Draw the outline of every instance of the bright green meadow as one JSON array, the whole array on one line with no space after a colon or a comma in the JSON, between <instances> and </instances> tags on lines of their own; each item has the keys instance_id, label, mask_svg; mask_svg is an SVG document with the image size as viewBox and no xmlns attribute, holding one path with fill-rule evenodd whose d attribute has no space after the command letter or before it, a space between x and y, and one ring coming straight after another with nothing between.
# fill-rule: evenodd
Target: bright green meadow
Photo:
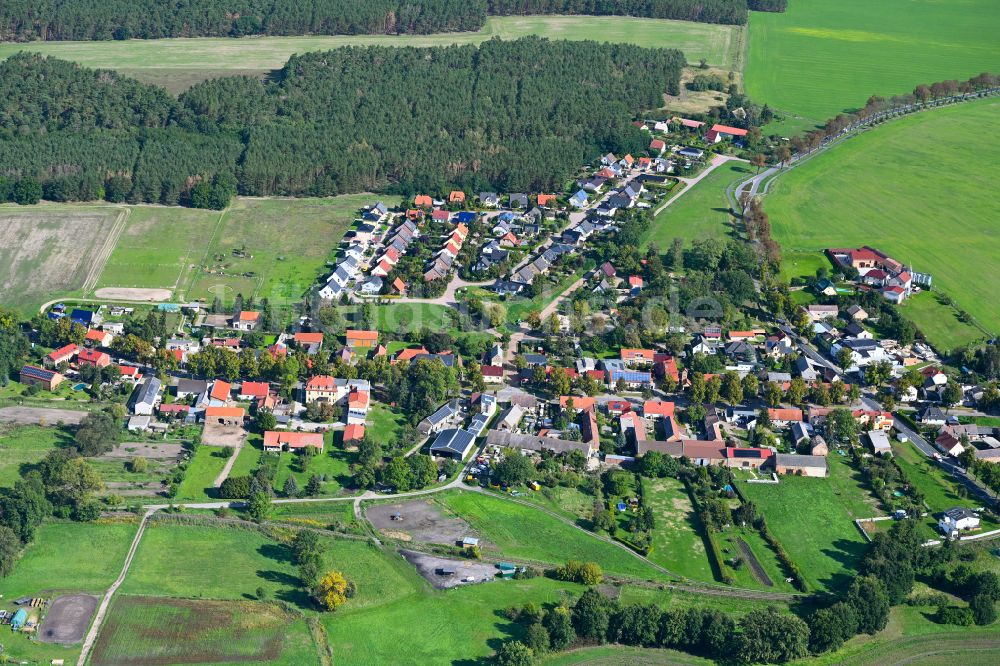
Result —
<instances>
[{"instance_id":1,"label":"bright green meadow","mask_svg":"<svg viewBox=\"0 0 1000 666\"><path fill-rule=\"evenodd\" d=\"M790 134L822 122L836 114L863 106L870 95L892 96L911 92L916 85L950 79L964 80L984 71L1000 72L1000 4L992 0L963 0L955 3L930 0L789 0L786 13L750 12L747 64L744 81L751 98L788 114L790 118L772 128Z\"/></svg>"},{"instance_id":2,"label":"bright green meadow","mask_svg":"<svg viewBox=\"0 0 1000 666\"><path fill-rule=\"evenodd\" d=\"M765 202L774 235L785 252L820 251L829 247L854 247L866 244L878 248L917 271L932 274L934 289L948 294L959 307L973 314L987 329L1000 332L1000 309L994 306L1000 285L1000 264L997 260L1000 206L993 192L1000 175L1000 162L992 157L1000 153L1000 136L987 128L1000 128L1000 102L992 98L914 114L868 131L809 160L775 180ZM932 341L949 349L968 337L968 332L948 325ZM953 316L943 307L938 318Z\"/></svg>"}]
</instances>

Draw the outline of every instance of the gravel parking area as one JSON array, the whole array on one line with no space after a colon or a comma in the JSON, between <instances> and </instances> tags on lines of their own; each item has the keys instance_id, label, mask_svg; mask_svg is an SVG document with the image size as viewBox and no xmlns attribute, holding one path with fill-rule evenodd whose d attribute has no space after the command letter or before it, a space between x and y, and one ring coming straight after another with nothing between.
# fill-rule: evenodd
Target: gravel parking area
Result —
<instances>
[{"instance_id":1,"label":"gravel parking area","mask_svg":"<svg viewBox=\"0 0 1000 666\"><path fill-rule=\"evenodd\" d=\"M431 583L435 589L446 589L463 585L494 580L498 571L494 565L474 560L458 560L439 557L413 551L404 550L400 552L408 562L415 566L419 574ZM446 575L443 571L450 571L454 573Z\"/></svg>"},{"instance_id":2,"label":"gravel parking area","mask_svg":"<svg viewBox=\"0 0 1000 666\"><path fill-rule=\"evenodd\" d=\"M478 536L465 521L457 517L445 515L440 507L430 501L416 500L408 502L375 505L366 508L365 515L375 528L388 537L406 541L411 540L424 543L454 545L466 536ZM398 519L393 519L398 514Z\"/></svg>"},{"instance_id":3,"label":"gravel parking area","mask_svg":"<svg viewBox=\"0 0 1000 666\"><path fill-rule=\"evenodd\" d=\"M60 596L54 600L39 630L39 640L48 643L73 644L83 640L99 600L97 596L78 594Z\"/></svg>"}]
</instances>

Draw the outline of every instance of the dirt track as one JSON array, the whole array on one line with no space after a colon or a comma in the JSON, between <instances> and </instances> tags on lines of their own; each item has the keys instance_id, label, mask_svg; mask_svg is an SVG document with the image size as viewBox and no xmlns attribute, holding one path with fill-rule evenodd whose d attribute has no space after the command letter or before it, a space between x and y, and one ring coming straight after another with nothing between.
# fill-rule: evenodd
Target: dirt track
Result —
<instances>
[{"instance_id":1,"label":"dirt track","mask_svg":"<svg viewBox=\"0 0 1000 666\"><path fill-rule=\"evenodd\" d=\"M762 584L768 587L773 587L773 583L752 551L749 546L742 538L738 538L736 541L743 557L747 564L751 569L756 579Z\"/></svg>"}]
</instances>

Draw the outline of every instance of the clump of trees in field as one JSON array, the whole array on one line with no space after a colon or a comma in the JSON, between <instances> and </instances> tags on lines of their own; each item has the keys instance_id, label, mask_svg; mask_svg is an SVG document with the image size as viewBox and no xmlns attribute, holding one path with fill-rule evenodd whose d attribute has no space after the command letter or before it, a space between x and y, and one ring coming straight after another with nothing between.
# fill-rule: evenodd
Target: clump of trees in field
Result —
<instances>
[{"instance_id":1,"label":"clump of trees in field","mask_svg":"<svg viewBox=\"0 0 1000 666\"><path fill-rule=\"evenodd\" d=\"M496 40L477 46L430 48L354 47L293 57L271 82L241 76L204 82L175 99L161 89L118 75L32 54L18 54L0 64L0 95L6 102L0 117L0 198L30 203L42 197L58 201L99 199L223 208L234 194L320 196L375 190L403 193L485 189L539 191L557 189L584 163L606 152L643 154L649 138L630 122L637 112L660 105L663 92L677 93L684 56L676 50L527 38L508 42Z\"/></svg>"}]
</instances>

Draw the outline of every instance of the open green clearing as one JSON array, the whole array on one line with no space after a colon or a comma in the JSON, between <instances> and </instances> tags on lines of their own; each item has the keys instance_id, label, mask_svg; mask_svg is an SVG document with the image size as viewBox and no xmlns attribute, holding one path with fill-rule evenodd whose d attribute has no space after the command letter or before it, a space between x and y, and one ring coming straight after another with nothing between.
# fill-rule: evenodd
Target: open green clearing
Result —
<instances>
[{"instance_id":1,"label":"open green clearing","mask_svg":"<svg viewBox=\"0 0 1000 666\"><path fill-rule=\"evenodd\" d=\"M283 66L291 55L352 45L422 46L440 46L452 44L476 44L495 37L514 39L529 35L538 35L554 39L592 39L601 41L630 43L647 47L667 47L680 49L693 64L704 58L712 65L726 70L739 69L745 32L743 27L678 21L621 17L561 16L531 16L527 17L491 17L480 32L393 36L331 36L224 38L190 38L93 42L45 42L0 44L0 59L22 50L29 50L77 62L85 66L115 69L144 81L164 86L175 94L207 78L238 75L260 75Z\"/></svg>"},{"instance_id":2,"label":"open green clearing","mask_svg":"<svg viewBox=\"0 0 1000 666\"><path fill-rule=\"evenodd\" d=\"M420 592L384 606L359 610L348 609L323 616L322 620L327 629L335 663L364 665L386 663L411 665L473 663L491 654L502 638L522 636L523 628L503 617L504 608L529 602L546 605L558 603L566 590L579 594L583 587L544 578L530 580L497 581L460 587L445 591L431 591L421 583Z\"/></svg>"},{"instance_id":3,"label":"open green clearing","mask_svg":"<svg viewBox=\"0 0 1000 666\"><path fill-rule=\"evenodd\" d=\"M196 663L237 664L264 661L288 666L319 663L318 655L304 618L284 610L278 604L249 601L182 600L139 596L118 596L114 601L90 661L95 666L129 666L137 664Z\"/></svg>"},{"instance_id":4,"label":"open green clearing","mask_svg":"<svg viewBox=\"0 0 1000 666\"><path fill-rule=\"evenodd\" d=\"M650 560L683 576L697 580L714 581L714 577L701 533L702 527L688 495L681 482L673 478L643 480L644 487L643 500L654 510L655 526L653 533L653 548L649 555Z\"/></svg>"},{"instance_id":5,"label":"open green clearing","mask_svg":"<svg viewBox=\"0 0 1000 666\"><path fill-rule=\"evenodd\" d=\"M813 158L775 180L766 201L774 236L786 252L820 251L828 247L854 247L869 243L916 270L932 274L935 290L943 291L990 330L1000 331L1000 310L993 305L1000 286L1000 265L995 258L1000 232L994 222L1000 217L1000 205L992 192L1000 174L1000 162L990 157L1000 152L1000 136L983 128L996 127L1000 102L992 98L915 114L864 133ZM931 342L949 349L969 339L968 327L955 327L949 310L941 306L936 317L949 324L927 325L925 332ZM922 309L938 304L925 302L914 308L918 320L933 317Z\"/></svg>"},{"instance_id":6,"label":"open green clearing","mask_svg":"<svg viewBox=\"0 0 1000 666\"><path fill-rule=\"evenodd\" d=\"M406 423L406 418L401 410L377 401L372 401L366 426L366 433L384 446L390 445L396 441L399 431Z\"/></svg>"},{"instance_id":7,"label":"open green clearing","mask_svg":"<svg viewBox=\"0 0 1000 666\"><path fill-rule=\"evenodd\" d=\"M788 120L772 127L789 135L810 127L846 110L858 108L873 94L887 97L910 92L916 85L948 79L963 80L982 72L1000 70L1000 5L993 0L965 0L961 2L941 2L937 0L883 0L874 3L866 0L790 0L786 13L751 12L750 17L745 86L751 98L790 115ZM865 197L850 197L863 202Z\"/></svg>"},{"instance_id":8,"label":"open green clearing","mask_svg":"<svg viewBox=\"0 0 1000 666\"><path fill-rule=\"evenodd\" d=\"M223 599L251 598L261 586L269 598L307 607L289 546L274 541L252 528L174 524L153 521L146 531L130 571L122 587L122 593L188 598ZM407 593L411 587L405 575L404 562L396 562L365 540L323 539L326 568L342 571L348 579L356 582L359 594L344 608L358 608L387 602Z\"/></svg>"},{"instance_id":9,"label":"open green clearing","mask_svg":"<svg viewBox=\"0 0 1000 666\"><path fill-rule=\"evenodd\" d=\"M768 527L799 567L807 581L813 588L835 590L847 584L855 571L855 564L865 549L865 541L852 521L857 518L880 515L870 495L862 486L858 476L842 458L833 453L828 459L830 476L824 479L793 476L782 476L779 484L753 484L740 481L740 489L748 499L754 502L766 519Z\"/></svg>"},{"instance_id":10,"label":"open green clearing","mask_svg":"<svg viewBox=\"0 0 1000 666\"><path fill-rule=\"evenodd\" d=\"M554 517L525 505L479 493L457 492L433 496L442 504L465 520L504 556L554 564L560 564L569 559L597 562L605 571L646 579L662 579L664 575L623 549L564 523Z\"/></svg>"},{"instance_id":11,"label":"open green clearing","mask_svg":"<svg viewBox=\"0 0 1000 666\"><path fill-rule=\"evenodd\" d=\"M349 494L344 488L351 482L350 465L356 454L346 452L340 447L332 446L334 435L333 431L329 431L324 434L325 446L323 453L308 459L296 452L284 452L277 454L263 454L265 455L278 455L278 470L274 483L275 490L280 491L289 477L294 477L300 489L305 487L312 475L319 475L323 480L320 491L325 495L338 495Z\"/></svg>"},{"instance_id":12,"label":"open green clearing","mask_svg":"<svg viewBox=\"0 0 1000 666\"><path fill-rule=\"evenodd\" d=\"M121 209L108 206L66 206L55 204L32 206L19 206L4 204L0 206L0 235L5 241L0 244L0 292L5 306L16 308L27 314L33 314L46 299L62 295L78 295L96 276L106 259L105 246L115 229L117 220L124 213Z\"/></svg>"},{"instance_id":13,"label":"open green clearing","mask_svg":"<svg viewBox=\"0 0 1000 666\"><path fill-rule=\"evenodd\" d=\"M27 426L14 426L0 425L0 487L10 487L20 480L23 466L38 463L50 450L72 442L72 434L57 427Z\"/></svg>"},{"instance_id":14,"label":"open green clearing","mask_svg":"<svg viewBox=\"0 0 1000 666\"><path fill-rule=\"evenodd\" d=\"M98 283L98 287L175 288L190 265L201 260L208 242L220 216L220 212L182 208L154 206L136 206L131 209L126 225Z\"/></svg>"},{"instance_id":15,"label":"open green clearing","mask_svg":"<svg viewBox=\"0 0 1000 666\"><path fill-rule=\"evenodd\" d=\"M984 337L984 332L972 324L961 319L956 309L942 298L942 294L931 291L923 293L906 300L900 307L900 312L914 323L927 339L940 350L944 352L974 343Z\"/></svg>"},{"instance_id":16,"label":"open green clearing","mask_svg":"<svg viewBox=\"0 0 1000 666\"><path fill-rule=\"evenodd\" d=\"M734 231L725 192L730 184L751 177L755 169L746 163L731 161L718 167L655 217L643 239L643 248L655 243L662 253L669 251L673 238L681 238L687 244L707 238L720 238L732 236Z\"/></svg>"}]
</instances>

